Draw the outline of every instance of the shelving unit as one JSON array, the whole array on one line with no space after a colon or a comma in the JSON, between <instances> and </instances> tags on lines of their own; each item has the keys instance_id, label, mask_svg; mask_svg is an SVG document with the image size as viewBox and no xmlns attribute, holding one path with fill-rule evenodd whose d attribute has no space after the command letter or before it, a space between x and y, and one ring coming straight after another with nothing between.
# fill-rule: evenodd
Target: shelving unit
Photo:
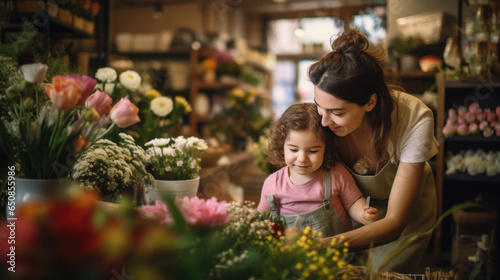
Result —
<instances>
[{"instance_id":1,"label":"shelving unit","mask_svg":"<svg viewBox=\"0 0 500 280\"><path fill-rule=\"evenodd\" d=\"M107 65L109 50L108 46L109 26L109 1L102 1L100 13L96 18L94 32L92 33L76 27L70 23L64 21L49 13L49 9L46 2L45 9L38 7L41 10L35 10L32 12L18 12L15 10L9 11L8 20L3 22L1 30L1 39L5 44L10 39L15 38L16 34L22 31L24 21L28 20L34 23L33 19L42 20L42 22L35 24L38 31L36 36L39 41L38 46L43 51L47 53L53 51L59 39L66 39L71 41L68 45L73 45L75 40L86 39L95 40L94 49L92 52L92 71L100 67ZM71 50L69 54L73 54L81 50Z\"/></svg>"},{"instance_id":2,"label":"shelving unit","mask_svg":"<svg viewBox=\"0 0 500 280\"><path fill-rule=\"evenodd\" d=\"M436 162L436 182L438 205L438 216L456 204L469 200L473 200L477 195L482 194L483 199L496 207L497 213L500 206L496 201L500 196L500 175L492 176L471 176L467 174L460 174L446 175L446 155L448 151L457 152L461 150L473 149L493 150L500 150L500 136L485 137L477 135L471 136L464 136L444 137L442 131L445 124L445 119L448 109L463 106L467 106L473 102L477 102L481 108L489 108L493 110L500 105L500 83L488 81L480 76L472 80L446 81L443 73L437 76L438 82L438 104L436 128L437 139L440 144L438 150ZM443 237L444 228L450 227L450 223L444 223L436 228L434 238L434 262L439 263L441 256Z\"/></svg>"}]
</instances>

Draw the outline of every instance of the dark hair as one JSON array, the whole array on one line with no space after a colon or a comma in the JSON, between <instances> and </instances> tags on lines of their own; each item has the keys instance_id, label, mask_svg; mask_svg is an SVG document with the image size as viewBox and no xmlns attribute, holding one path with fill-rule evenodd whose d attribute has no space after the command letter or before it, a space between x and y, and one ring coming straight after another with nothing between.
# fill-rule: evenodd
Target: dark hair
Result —
<instances>
[{"instance_id":1,"label":"dark hair","mask_svg":"<svg viewBox=\"0 0 500 280\"><path fill-rule=\"evenodd\" d=\"M377 94L377 101L376 105L367 115L370 121L373 133L372 143L375 149L377 158L381 159L385 159L390 131L392 126L391 115L395 105L393 98L389 91L398 88L385 82L383 67L383 63L385 60L385 52L381 49L372 49L367 38L358 31L354 29L339 34L332 44L332 51L313 64L309 69L309 77L313 84L320 89L336 97L361 106L368 103L373 93Z\"/></svg>"},{"instance_id":2,"label":"dark hair","mask_svg":"<svg viewBox=\"0 0 500 280\"><path fill-rule=\"evenodd\" d=\"M310 131L316 134L318 138L325 142L325 153L322 166L325 167L332 167L336 161L336 150L333 148L334 144L333 134L329 130L329 129L321 125L321 116L318 114L315 103L296 103L287 108L285 112L281 116L274 124L269 135L269 144L267 152L267 161L272 164L278 167L282 167L286 165L284 157L284 146L291 130L302 131Z\"/></svg>"}]
</instances>

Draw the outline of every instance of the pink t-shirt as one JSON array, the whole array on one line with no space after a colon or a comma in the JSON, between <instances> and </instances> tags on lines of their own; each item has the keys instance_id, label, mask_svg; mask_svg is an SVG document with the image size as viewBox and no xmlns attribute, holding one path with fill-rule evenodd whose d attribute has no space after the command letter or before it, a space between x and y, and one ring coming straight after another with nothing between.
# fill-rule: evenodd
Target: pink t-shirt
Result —
<instances>
[{"instance_id":1,"label":"pink t-shirt","mask_svg":"<svg viewBox=\"0 0 500 280\"><path fill-rule=\"evenodd\" d=\"M324 169L320 170L313 179L306 183L299 185L294 185L290 180L287 167L286 166L270 175L264 182L261 194L261 199L257 209L261 213L271 208L267 200L267 194L273 194L276 205L280 211L280 215L296 215L314 210L323 205L325 177L324 179ZM342 164L338 163L330 169L331 179L331 191L330 202L333 207L349 230L352 229L352 224L344 205L352 204L362 196L362 195L349 171L342 165Z\"/></svg>"}]
</instances>

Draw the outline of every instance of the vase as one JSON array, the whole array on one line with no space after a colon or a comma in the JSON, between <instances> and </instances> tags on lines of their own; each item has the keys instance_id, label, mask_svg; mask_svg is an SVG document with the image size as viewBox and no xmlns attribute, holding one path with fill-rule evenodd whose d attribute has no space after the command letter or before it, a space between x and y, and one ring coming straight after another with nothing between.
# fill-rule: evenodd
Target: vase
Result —
<instances>
[{"instance_id":1,"label":"vase","mask_svg":"<svg viewBox=\"0 0 500 280\"><path fill-rule=\"evenodd\" d=\"M154 204L157 199L163 201L166 195L170 195L182 197L192 197L196 196L199 188L200 177L192 179L188 180L155 180L155 185L153 189L147 193L147 200L150 204Z\"/></svg>"},{"instance_id":2,"label":"vase","mask_svg":"<svg viewBox=\"0 0 500 280\"><path fill-rule=\"evenodd\" d=\"M68 179L37 179L15 178L15 185L14 195L9 195L6 210L6 218L13 218L15 215L17 210L24 204L28 202L41 201L52 198L66 191L69 185Z\"/></svg>"}]
</instances>

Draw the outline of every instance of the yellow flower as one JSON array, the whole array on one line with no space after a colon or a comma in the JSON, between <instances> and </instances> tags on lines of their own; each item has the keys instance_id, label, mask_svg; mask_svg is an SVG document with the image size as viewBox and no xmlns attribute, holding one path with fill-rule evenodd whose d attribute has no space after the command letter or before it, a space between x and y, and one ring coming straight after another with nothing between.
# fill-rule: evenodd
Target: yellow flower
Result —
<instances>
[{"instance_id":1,"label":"yellow flower","mask_svg":"<svg viewBox=\"0 0 500 280\"><path fill-rule=\"evenodd\" d=\"M243 90L239 88L236 88L232 90L231 94L235 97L240 98L244 98L245 96L245 94Z\"/></svg>"},{"instance_id":2,"label":"yellow flower","mask_svg":"<svg viewBox=\"0 0 500 280\"><path fill-rule=\"evenodd\" d=\"M255 96L259 94L258 93L257 89L252 89L249 91L249 95L251 96Z\"/></svg>"},{"instance_id":3,"label":"yellow flower","mask_svg":"<svg viewBox=\"0 0 500 280\"><path fill-rule=\"evenodd\" d=\"M322 273L326 275L330 274L329 273L329 269L327 267L323 267L322 269Z\"/></svg>"},{"instance_id":4,"label":"yellow flower","mask_svg":"<svg viewBox=\"0 0 500 280\"><path fill-rule=\"evenodd\" d=\"M149 99L153 99L157 97L160 97L161 95L161 93L155 89L151 89L147 91L146 90L145 96Z\"/></svg>"},{"instance_id":5,"label":"yellow flower","mask_svg":"<svg viewBox=\"0 0 500 280\"><path fill-rule=\"evenodd\" d=\"M310 270L313 271L317 270L318 268L319 267L315 264L310 264L309 267Z\"/></svg>"},{"instance_id":6,"label":"yellow flower","mask_svg":"<svg viewBox=\"0 0 500 280\"><path fill-rule=\"evenodd\" d=\"M296 269L301 270L303 268L303 264L301 263L297 263L295 266Z\"/></svg>"},{"instance_id":7,"label":"yellow flower","mask_svg":"<svg viewBox=\"0 0 500 280\"><path fill-rule=\"evenodd\" d=\"M185 113L188 113L192 111L192 107L191 106L184 97L180 96L176 96L175 98L175 102L178 104L180 104L184 107Z\"/></svg>"}]
</instances>

